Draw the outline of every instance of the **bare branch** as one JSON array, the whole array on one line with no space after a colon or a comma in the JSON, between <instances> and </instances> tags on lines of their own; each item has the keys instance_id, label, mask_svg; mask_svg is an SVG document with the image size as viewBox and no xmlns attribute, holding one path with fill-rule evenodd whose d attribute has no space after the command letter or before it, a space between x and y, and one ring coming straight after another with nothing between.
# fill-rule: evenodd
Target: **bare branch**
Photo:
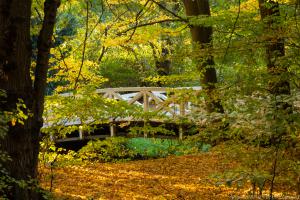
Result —
<instances>
[{"instance_id":1,"label":"bare branch","mask_svg":"<svg viewBox=\"0 0 300 200\"><path fill-rule=\"evenodd\" d=\"M102 45L102 50L100 55L98 59L98 63L100 63L101 62L103 58L105 53L107 52L108 48L109 47L106 47L103 43ZM110 28L110 26L107 26L105 29L104 33L104 37L106 38L108 34L108 32Z\"/></svg>"},{"instance_id":2,"label":"bare branch","mask_svg":"<svg viewBox=\"0 0 300 200\"><path fill-rule=\"evenodd\" d=\"M86 27L85 36L83 44L82 56L81 63L78 74L75 80L74 86L74 90L78 89L77 88L78 83L80 75L81 75L82 70L85 59L86 46L88 37L89 27L89 3L90 2L86 1L86 7L87 5L86 12Z\"/></svg>"}]
</instances>

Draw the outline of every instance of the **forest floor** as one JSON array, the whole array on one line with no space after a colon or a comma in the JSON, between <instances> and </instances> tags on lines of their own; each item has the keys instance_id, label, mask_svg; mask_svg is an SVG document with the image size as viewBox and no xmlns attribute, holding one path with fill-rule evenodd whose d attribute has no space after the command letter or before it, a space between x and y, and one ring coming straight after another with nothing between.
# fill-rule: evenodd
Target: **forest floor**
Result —
<instances>
[{"instance_id":1,"label":"forest floor","mask_svg":"<svg viewBox=\"0 0 300 200\"><path fill-rule=\"evenodd\" d=\"M132 161L120 163L91 163L80 165L67 166L54 168L54 177L52 186L52 190L58 199L105 199L109 200L120 199L160 199L201 199L205 200L240 199L248 199L247 195L250 190L246 188L238 190L234 187L216 186L214 179L212 178L214 174L221 174L239 165L218 151L210 151L212 152L202 153L196 155L178 156L171 156L166 158L146 160ZM40 175L41 184L44 189L49 190L50 186L49 174L50 170L44 167L40 167Z\"/></svg>"}]
</instances>

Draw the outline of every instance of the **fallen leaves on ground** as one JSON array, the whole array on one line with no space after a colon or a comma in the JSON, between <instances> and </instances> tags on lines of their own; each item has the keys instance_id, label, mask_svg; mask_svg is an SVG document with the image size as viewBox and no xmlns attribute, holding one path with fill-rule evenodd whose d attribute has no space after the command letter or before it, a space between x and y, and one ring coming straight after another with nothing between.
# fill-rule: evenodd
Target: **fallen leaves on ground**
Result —
<instances>
[{"instance_id":1,"label":"fallen leaves on ground","mask_svg":"<svg viewBox=\"0 0 300 200\"><path fill-rule=\"evenodd\" d=\"M233 167L233 163L224 162L224 156L210 152L197 155L179 156L172 156L167 158L126 162L124 163L94 163L86 165L80 165L63 167L54 169L54 177L52 190L58 196L68 199L227 199L230 194L235 192L233 188L229 188L222 186L218 187L209 181L209 176L215 173L220 173ZM49 189L50 185L50 181L46 178L46 174L50 174L49 169L41 168L41 182L44 189Z\"/></svg>"},{"instance_id":2,"label":"fallen leaves on ground","mask_svg":"<svg viewBox=\"0 0 300 200\"><path fill-rule=\"evenodd\" d=\"M156 200L173 199L218 200L234 198L239 199L247 193L247 190L237 190L233 188L222 186L216 186L212 180L210 175L217 174L221 174L239 165L218 151L184 156L171 156L166 158L147 160L143 160L120 163L90 163L83 165L66 166L53 169L54 179L53 178L52 190L59 199L97 199L116 200L121 199L127 200L135 199L140 200L152 199ZM40 178L41 184L44 189L49 190L50 186L49 174L51 174L49 168L40 167Z\"/></svg>"}]
</instances>

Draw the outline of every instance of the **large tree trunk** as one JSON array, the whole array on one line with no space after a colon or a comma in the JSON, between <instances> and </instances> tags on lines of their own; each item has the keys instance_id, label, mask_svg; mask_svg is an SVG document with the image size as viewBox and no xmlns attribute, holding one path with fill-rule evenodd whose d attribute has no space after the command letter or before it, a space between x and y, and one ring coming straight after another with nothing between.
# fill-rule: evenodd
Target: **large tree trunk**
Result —
<instances>
[{"instance_id":1,"label":"large tree trunk","mask_svg":"<svg viewBox=\"0 0 300 200\"><path fill-rule=\"evenodd\" d=\"M37 170L39 146L39 132L42 125L42 118L44 95L50 47L56 13L60 1L52 0L46 0L45 5L45 14L43 26L39 37L38 58L36 70L34 88L30 76L31 54L30 25L31 9L31 0L0 0L0 89L6 90L7 98L0 100L0 110L14 112L19 99L22 99L27 108L22 110L28 115L28 119L24 120L24 125L18 123L14 124L10 124L8 132L4 140L0 141L2 150L6 151L12 160L4 165L9 173L14 179L28 181L37 177ZM23 188L15 184L12 189L8 194L9 199L39 199L36 191L27 187Z\"/></svg>"},{"instance_id":2,"label":"large tree trunk","mask_svg":"<svg viewBox=\"0 0 300 200\"><path fill-rule=\"evenodd\" d=\"M0 81L0 87L6 91L7 95L6 102L1 104L1 110L13 112L16 108L17 99L22 99L26 105L28 109L33 110L33 98L32 82L30 78L31 45L30 36L31 0L2 0L0 3L0 67L1 74ZM1 146L9 155L13 160L5 165L11 176L18 180L28 180L29 176L35 179L36 175L36 153L33 147L38 142L38 132L34 130L35 125L31 117L22 125L18 123L14 126L10 126L6 138L1 142ZM32 195L28 192L23 190L19 187L14 187L8 197L15 199L28 199Z\"/></svg>"},{"instance_id":3,"label":"large tree trunk","mask_svg":"<svg viewBox=\"0 0 300 200\"><path fill-rule=\"evenodd\" d=\"M207 112L224 112L223 108L217 95L215 91L215 85L217 81L216 69L213 67L214 63L213 57L210 55L199 55L200 59L198 63L198 69L203 75L201 82L202 86L207 93L208 98L207 101ZM213 31L211 26L201 26L191 25L190 28L191 33L193 42L197 44L197 48L198 47L202 49L212 47L212 37ZM184 5L185 7L185 11L187 16L197 16L201 15L210 16L210 9L208 0L183 0Z\"/></svg>"},{"instance_id":4,"label":"large tree trunk","mask_svg":"<svg viewBox=\"0 0 300 200\"><path fill-rule=\"evenodd\" d=\"M288 80L284 80L282 74L287 73L287 67L282 65L279 58L285 56L284 39L280 35L280 23L278 17L280 17L279 7L279 3L271 0L270 1L264 0L259 0L259 6L262 20L264 20L264 32L267 36L265 41L266 43L265 48L266 46L266 55L267 67L270 75L272 75L269 86L270 93L274 95L290 95L290 86Z\"/></svg>"}]
</instances>

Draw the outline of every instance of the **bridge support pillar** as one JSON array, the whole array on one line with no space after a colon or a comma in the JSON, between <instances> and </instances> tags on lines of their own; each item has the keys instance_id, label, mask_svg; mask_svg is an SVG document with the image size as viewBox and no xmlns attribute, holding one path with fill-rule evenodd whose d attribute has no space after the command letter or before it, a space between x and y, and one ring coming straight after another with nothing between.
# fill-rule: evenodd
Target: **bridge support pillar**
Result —
<instances>
[{"instance_id":1,"label":"bridge support pillar","mask_svg":"<svg viewBox=\"0 0 300 200\"><path fill-rule=\"evenodd\" d=\"M183 138L183 127L181 124L179 127L179 140L182 140Z\"/></svg>"},{"instance_id":2,"label":"bridge support pillar","mask_svg":"<svg viewBox=\"0 0 300 200\"><path fill-rule=\"evenodd\" d=\"M149 95L148 97L147 92L143 92L143 108L144 112L148 112L149 110ZM147 138L148 137L147 130L144 130L144 138ZM146 121L144 121L144 127L146 126L148 122Z\"/></svg>"},{"instance_id":3,"label":"bridge support pillar","mask_svg":"<svg viewBox=\"0 0 300 200\"><path fill-rule=\"evenodd\" d=\"M116 131L117 133L115 121L112 117L110 120L109 126L110 128L110 136L112 137L116 136Z\"/></svg>"},{"instance_id":4,"label":"bridge support pillar","mask_svg":"<svg viewBox=\"0 0 300 200\"><path fill-rule=\"evenodd\" d=\"M116 136L116 128L115 124L111 123L110 126L110 136L112 137Z\"/></svg>"},{"instance_id":5,"label":"bridge support pillar","mask_svg":"<svg viewBox=\"0 0 300 200\"><path fill-rule=\"evenodd\" d=\"M180 108L180 117L184 117L185 115L185 102L181 102L179 106L180 106L179 110ZM184 123L180 122L179 129L179 140L182 140L183 138L183 132L184 134L183 128L183 124Z\"/></svg>"},{"instance_id":6,"label":"bridge support pillar","mask_svg":"<svg viewBox=\"0 0 300 200\"><path fill-rule=\"evenodd\" d=\"M81 141L83 138L83 128L80 124L79 129L79 137Z\"/></svg>"}]
</instances>

